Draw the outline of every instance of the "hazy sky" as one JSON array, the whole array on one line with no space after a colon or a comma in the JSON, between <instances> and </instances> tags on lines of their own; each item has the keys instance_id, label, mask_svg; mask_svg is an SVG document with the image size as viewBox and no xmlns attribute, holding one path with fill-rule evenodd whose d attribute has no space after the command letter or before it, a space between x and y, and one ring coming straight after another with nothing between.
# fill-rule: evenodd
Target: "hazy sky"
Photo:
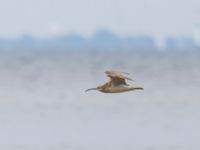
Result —
<instances>
[{"instance_id":1,"label":"hazy sky","mask_svg":"<svg viewBox=\"0 0 200 150\"><path fill-rule=\"evenodd\" d=\"M135 34L142 34L153 35L158 39L168 35L176 35L193 34L194 30L194 23L200 19L200 0L0 0L0 37L17 36L21 35L25 33L30 33L36 36L43 37L57 34L72 33L74 32L79 33L85 36L91 36L97 29L109 29L115 33L123 36Z\"/></svg>"}]
</instances>

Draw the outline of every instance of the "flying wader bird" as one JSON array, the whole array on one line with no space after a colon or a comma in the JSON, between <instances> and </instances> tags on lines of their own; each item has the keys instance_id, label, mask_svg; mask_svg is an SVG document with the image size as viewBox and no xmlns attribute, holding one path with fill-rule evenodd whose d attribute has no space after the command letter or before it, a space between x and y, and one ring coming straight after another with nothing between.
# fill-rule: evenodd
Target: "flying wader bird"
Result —
<instances>
[{"instance_id":1,"label":"flying wader bird","mask_svg":"<svg viewBox=\"0 0 200 150\"><path fill-rule=\"evenodd\" d=\"M102 85L95 88L91 88L86 90L85 92L92 90L96 90L106 93L117 93L129 91L138 90L143 90L143 88L142 87L130 85L126 83L126 80L130 80L133 81L133 80L125 76L124 75L124 74L128 75L128 73L122 72L113 71L109 70L110 71L105 71L105 73L110 79L111 80L106 83Z\"/></svg>"}]
</instances>

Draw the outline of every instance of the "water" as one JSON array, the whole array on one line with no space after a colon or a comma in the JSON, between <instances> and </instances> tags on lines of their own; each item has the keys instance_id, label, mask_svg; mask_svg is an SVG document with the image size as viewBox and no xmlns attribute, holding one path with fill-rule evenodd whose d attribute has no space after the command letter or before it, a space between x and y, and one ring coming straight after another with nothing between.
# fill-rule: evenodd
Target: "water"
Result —
<instances>
[{"instance_id":1,"label":"water","mask_svg":"<svg viewBox=\"0 0 200 150\"><path fill-rule=\"evenodd\" d=\"M123 53L117 54L111 53L105 54L101 53L93 54L69 54L65 53L49 54L22 54L1 54L0 70L0 148L6 150L97 150L130 150L134 149L139 150L186 150L191 149L196 150L200 148L199 140L200 138L199 122L200 110L200 95L199 91L200 79L200 61L198 53L182 53L176 54L158 53L146 54ZM116 94L106 94L95 91L85 93L83 90L94 87L107 81L107 77L102 73L107 69L111 69L129 72L131 77L136 81L132 83L143 87L145 91L139 91Z\"/></svg>"}]
</instances>

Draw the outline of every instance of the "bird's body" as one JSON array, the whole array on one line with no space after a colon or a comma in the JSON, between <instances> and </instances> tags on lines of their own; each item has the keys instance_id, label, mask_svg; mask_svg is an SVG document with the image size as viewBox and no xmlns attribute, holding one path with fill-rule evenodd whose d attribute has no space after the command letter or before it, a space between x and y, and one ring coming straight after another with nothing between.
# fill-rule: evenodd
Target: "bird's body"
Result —
<instances>
[{"instance_id":1,"label":"bird's body","mask_svg":"<svg viewBox=\"0 0 200 150\"><path fill-rule=\"evenodd\" d=\"M90 90L98 90L105 93L117 93L136 90L141 90L144 88L140 87L134 86L127 84L125 80L127 79L128 80L133 80L129 78L125 76L124 76L122 72L110 71L105 71L105 73L106 73L109 78L110 76L110 81L102 85L97 87L98 88L93 88L86 90L86 92ZM128 73L123 73L126 74Z\"/></svg>"}]
</instances>

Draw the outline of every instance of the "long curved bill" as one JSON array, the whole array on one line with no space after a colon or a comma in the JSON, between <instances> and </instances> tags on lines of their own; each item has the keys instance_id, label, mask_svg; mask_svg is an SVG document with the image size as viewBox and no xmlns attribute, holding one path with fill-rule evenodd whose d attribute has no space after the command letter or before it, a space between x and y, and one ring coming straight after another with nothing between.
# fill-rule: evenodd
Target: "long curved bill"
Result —
<instances>
[{"instance_id":1,"label":"long curved bill","mask_svg":"<svg viewBox=\"0 0 200 150\"><path fill-rule=\"evenodd\" d=\"M91 90L98 90L98 88L91 88L84 91L87 92Z\"/></svg>"}]
</instances>

